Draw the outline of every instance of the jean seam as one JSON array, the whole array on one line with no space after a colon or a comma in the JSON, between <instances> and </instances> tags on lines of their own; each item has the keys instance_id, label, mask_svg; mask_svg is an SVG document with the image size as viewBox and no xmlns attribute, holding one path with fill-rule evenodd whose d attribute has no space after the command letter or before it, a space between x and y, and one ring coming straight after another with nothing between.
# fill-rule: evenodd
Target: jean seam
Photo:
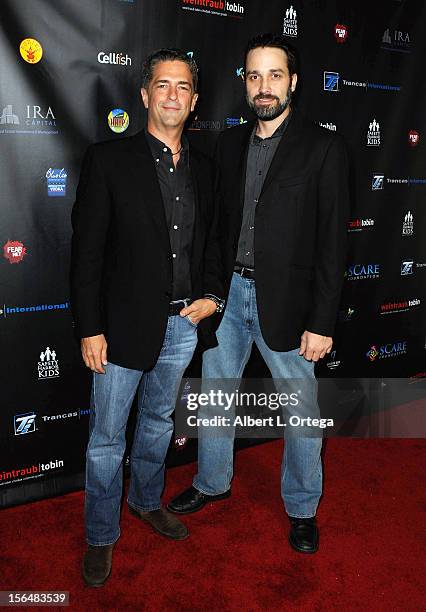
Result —
<instances>
[{"instance_id":1,"label":"jean seam","mask_svg":"<svg viewBox=\"0 0 426 612\"><path fill-rule=\"evenodd\" d=\"M157 504L154 506L145 507L139 506L136 504L132 502L127 498L128 505L132 508L136 510L138 510L142 512L149 512L161 509L162 506Z\"/></svg>"},{"instance_id":2,"label":"jean seam","mask_svg":"<svg viewBox=\"0 0 426 612\"><path fill-rule=\"evenodd\" d=\"M105 546L113 544L119 540L121 534L120 529L118 535L114 540L104 543L94 543L89 541L90 539L91 538L86 538L86 542L90 545L92 546L96 546L100 547L101 546Z\"/></svg>"}]
</instances>

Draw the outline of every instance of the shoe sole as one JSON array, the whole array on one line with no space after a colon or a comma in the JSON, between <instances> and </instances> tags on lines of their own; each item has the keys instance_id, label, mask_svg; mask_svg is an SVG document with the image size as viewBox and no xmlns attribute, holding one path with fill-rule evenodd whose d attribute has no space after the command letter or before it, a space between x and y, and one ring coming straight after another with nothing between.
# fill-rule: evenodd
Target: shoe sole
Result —
<instances>
[{"instance_id":1,"label":"shoe sole","mask_svg":"<svg viewBox=\"0 0 426 612\"><path fill-rule=\"evenodd\" d=\"M162 531L155 527L151 522L144 518L140 516L140 514L130 506L128 506L130 514L147 524L152 528L154 532L159 534L166 538L171 539L177 541L186 540L189 536L189 532L182 536L173 536Z\"/></svg>"},{"instance_id":2,"label":"shoe sole","mask_svg":"<svg viewBox=\"0 0 426 612\"><path fill-rule=\"evenodd\" d=\"M213 499L206 500L203 504L193 509L189 510L182 511L174 509L169 505L166 506L167 510L175 514L183 515L197 512L203 509L207 504L212 503L226 499L230 497L231 493L226 492L217 496Z\"/></svg>"},{"instance_id":3,"label":"shoe sole","mask_svg":"<svg viewBox=\"0 0 426 612\"><path fill-rule=\"evenodd\" d=\"M290 536L288 538L289 543L293 550L294 550L301 553L308 554L313 554L317 552L319 548L319 544L318 541L315 548L311 550L307 550L299 547L295 545Z\"/></svg>"}]
</instances>

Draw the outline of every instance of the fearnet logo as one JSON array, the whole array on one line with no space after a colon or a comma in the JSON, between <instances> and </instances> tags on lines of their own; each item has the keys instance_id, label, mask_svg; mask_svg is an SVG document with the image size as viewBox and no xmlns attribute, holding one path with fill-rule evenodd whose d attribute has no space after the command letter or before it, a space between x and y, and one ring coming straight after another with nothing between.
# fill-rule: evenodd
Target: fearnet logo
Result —
<instances>
[{"instance_id":1,"label":"fearnet logo","mask_svg":"<svg viewBox=\"0 0 426 612\"><path fill-rule=\"evenodd\" d=\"M27 38L21 41L20 48L20 53L23 59L28 63L33 64L38 63L41 59L43 54L43 50L41 44L35 39Z\"/></svg>"},{"instance_id":2,"label":"fearnet logo","mask_svg":"<svg viewBox=\"0 0 426 612\"><path fill-rule=\"evenodd\" d=\"M408 133L408 142L411 147L416 147L419 143L420 137L419 133L415 130L410 130Z\"/></svg>"},{"instance_id":3,"label":"fearnet logo","mask_svg":"<svg viewBox=\"0 0 426 612\"><path fill-rule=\"evenodd\" d=\"M21 242L17 241L9 241L3 246L4 253L4 257L8 260L10 264L17 264L21 262L27 253L26 248Z\"/></svg>"},{"instance_id":4,"label":"fearnet logo","mask_svg":"<svg viewBox=\"0 0 426 612\"><path fill-rule=\"evenodd\" d=\"M122 133L128 128L129 124L129 116L125 110L121 109L114 109L109 113L108 118L108 123L111 130L116 133Z\"/></svg>"},{"instance_id":5,"label":"fearnet logo","mask_svg":"<svg viewBox=\"0 0 426 612\"><path fill-rule=\"evenodd\" d=\"M348 29L345 25L337 24L336 24L334 28L334 34L335 38L338 43L343 43L347 40L348 34Z\"/></svg>"}]
</instances>

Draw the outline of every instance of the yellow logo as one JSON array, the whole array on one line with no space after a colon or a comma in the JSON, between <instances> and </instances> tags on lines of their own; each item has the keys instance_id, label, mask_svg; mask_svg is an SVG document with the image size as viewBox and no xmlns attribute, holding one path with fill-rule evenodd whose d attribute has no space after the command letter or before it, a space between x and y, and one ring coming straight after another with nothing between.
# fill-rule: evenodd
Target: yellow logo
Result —
<instances>
[{"instance_id":1,"label":"yellow logo","mask_svg":"<svg viewBox=\"0 0 426 612\"><path fill-rule=\"evenodd\" d=\"M21 42L20 47L20 53L23 59L27 62L31 64L38 63L41 59L43 54L43 50L41 44L35 39L30 38L26 38Z\"/></svg>"},{"instance_id":2,"label":"yellow logo","mask_svg":"<svg viewBox=\"0 0 426 612\"><path fill-rule=\"evenodd\" d=\"M129 116L127 112L122 109L114 109L109 113L108 118L108 123L111 130L116 133L121 133L125 131L128 127L129 123Z\"/></svg>"}]
</instances>

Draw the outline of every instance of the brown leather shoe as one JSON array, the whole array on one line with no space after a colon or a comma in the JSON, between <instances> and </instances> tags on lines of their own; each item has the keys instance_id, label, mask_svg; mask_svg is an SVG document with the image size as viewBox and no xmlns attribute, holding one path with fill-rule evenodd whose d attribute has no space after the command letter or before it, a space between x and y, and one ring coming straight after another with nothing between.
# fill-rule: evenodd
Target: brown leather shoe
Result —
<instances>
[{"instance_id":1,"label":"brown leather shoe","mask_svg":"<svg viewBox=\"0 0 426 612\"><path fill-rule=\"evenodd\" d=\"M129 510L131 514L144 521L148 522L157 533L174 540L181 540L186 539L189 535L188 529L180 520L163 508L154 511L144 512L136 509L129 505Z\"/></svg>"},{"instance_id":2,"label":"brown leather shoe","mask_svg":"<svg viewBox=\"0 0 426 612\"><path fill-rule=\"evenodd\" d=\"M88 545L88 546L83 559L82 574L85 582L87 586L100 587L106 582L111 572L112 562L112 554L115 544L100 546L96 546Z\"/></svg>"}]
</instances>

